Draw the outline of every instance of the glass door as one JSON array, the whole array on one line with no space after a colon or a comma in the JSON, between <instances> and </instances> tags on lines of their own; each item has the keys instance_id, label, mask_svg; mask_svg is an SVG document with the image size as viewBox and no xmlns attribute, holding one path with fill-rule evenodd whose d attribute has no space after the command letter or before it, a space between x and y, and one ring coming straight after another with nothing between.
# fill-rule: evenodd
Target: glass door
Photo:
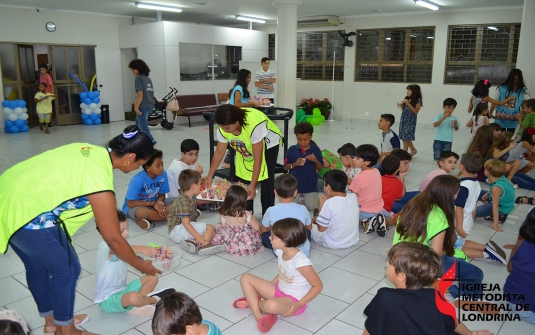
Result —
<instances>
[{"instance_id":1,"label":"glass door","mask_svg":"<svg viewBox=\"0 0 535 335\"><path fill-rule=\"evenodd\" d=\"M36 112L36 104L34 98L37 92L36 81L39 82L39 78L36 71L35 66L33 49L33 45L25 45L17 44L19 65L21 89L22 96L20 99L24 100L26 103L27 112L29 116L28 120L28 124L30 127L38 124L38 118Z\"/></svg>"}]
</instances>

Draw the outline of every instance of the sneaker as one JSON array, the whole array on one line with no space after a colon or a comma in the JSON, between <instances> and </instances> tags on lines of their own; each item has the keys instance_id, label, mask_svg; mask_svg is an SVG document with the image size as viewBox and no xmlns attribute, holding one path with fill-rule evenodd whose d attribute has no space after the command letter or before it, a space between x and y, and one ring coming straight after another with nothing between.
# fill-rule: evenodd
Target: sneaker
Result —
<instances>
[{"instance_id":1,"label":"sneaker","mask_svg":"<svg viewBox=\"0 0 535 335\"><path fill-rule=\"evenodd\" d=\"M383 214L379 214L375 217L376 223L376 230L377 234L381 237L385 237L386 235L387 229L386 218Z\"/></svg>"},{"instance_id":2,"label":"sneaker","mask_svg":"<svg viewBox=\"0 0 535 335\"><path fill-rule=\"evenodd\" d=\"M183 240L178 243L181 248L188 253L192 254L196 252L197 250L197 246L194 241L188 240Z\"/></svg>"},{"instance_id":3,"label":"sneaker","mask_svg":"<svg viewBox=\"0 0 535 335\"><path fill-rule=\"evenodd\" d=\"M197 218L201 216L201 211L198 209L196 209L197 214Z\"/></svg>"},{"instance_id":4,"label":"sneaker","mask_svg":"<svg viewBox=\"0 0 535 335\"><path fill-rule=\"evenodd\" d=\"M203 204L198 206L197 205L197 209L201 211L207 211L208 209L208 204Z\"/></svg>"},{"instance_id":5,"label":"sneaker","mask_svg":"<svg viewBox=\"0 0 535 335\"><path fill-rule=\"evenodd\" d=\"M198 249L198 255L201 256L208 256L216 254L221 252L225 252L226 250L226 245L219 245L205 244L207 245L200 246Z\"/></svg>"},{"instance_id":6,"label":"sneaker","mask_svg":"<svg viewBox=\"0 0 535 335\"><path fill-rule=\"evenodd\" d=\"M140 219L136 221L136 224L142 229L146 231L148 231L152 226L153 228L154 223L146 219Z\"/></svg>"},{"instance_id":7,"label":"sneaker","mask_svg":"<svg viewBox=\"0 0 535 335\"><path fill-rule=\"evenodd\" d=\"M146 296L151 297L157 297L161 299L175 292L176 292L176 290L172 288L165 288L157 291L153 291Z\"/></svg>"},{"instance_id":8,"label":"sneaker","mask_svg":"<svg viewBox=\"0 0 535 335\"><path fill-rule=\"evenodd\" d=\"M504 265L507 265L506 257L507 258L505 251L501 248L493 241L490 241L486 243L485 248L485 252L486 252L495 256L494 257L499 259Z\"/></svg>"},{"instance_id":9,"label":"sneaker","mask_svg":"<svg viewBox=\"0 0 535 335\"><path fill-rule=\"evenodd\" d=\"M483 250L484 259L485 259L488 261L492 261L498 263L499 263L502 265L507 265L507 261L506 263L504 260L497 256L487 248L485 248L484 252Z\"/></svg>"},{"instance_id":10,"label":"sneaker","mask_svg":"<svg viewBox=\"0 0 535 335\"><path fill-rule=\"evenodd\" d=\"M319 211L316 207L313 211L313 217L317 217L319 213Z\"/></svg>"},{"instance_id":11,"label":"sneaker","mask_svg":"<svg viewBox=\"0 0 535 335\"><path fill-rule=\"evenodd\" d=\"M368 234L369 233L374 232L375 228L375 227L377 224L377 216L373 216L375 217L371 217L365 220L364 219L362 223L364 226L364 233Z\"/></svg>"},{"instance_id":12,"label":"sneaker","mask_svg":"<svg viewBox=\"0 0 535 335\"><path fill-rule=\"evenodd\" d=\"M154 147L156 146L158 142L155 140L153 140L152 143Z\"/></svg>"},{"instance_id":13,"label":"sneaker","mask_svg":"<svg viewBox=\"0 0 535 335\"><path fill-rule=\"evenodd\" d=\"M155 306L153 305L144 305L146 306L138 307L134 307L126 312L128 313L129 314L140 316L153 316L155 310Z\"/></svg>"}]
</instances>

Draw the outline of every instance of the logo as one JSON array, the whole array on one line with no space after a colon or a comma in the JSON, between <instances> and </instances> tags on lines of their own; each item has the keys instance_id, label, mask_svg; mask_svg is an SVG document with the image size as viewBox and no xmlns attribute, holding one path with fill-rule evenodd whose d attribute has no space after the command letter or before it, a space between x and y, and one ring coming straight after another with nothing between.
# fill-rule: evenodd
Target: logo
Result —
<instances>
[{"instance_id":1,"label":"logo","mask_svg":"<svg viewBox=\"0 0 535 335\"><path fill-rule=\"evenodd\" d=\"M456 277L456 260L454 259L453 263L449 270L442 276L437 288L435 284L435 300L437 308L440 312L446 315L451 316L454 320L455 326L457 326L457 315L454 305L445 298L445 293L448 288L452 285Z\"/></svg>"},{"instance_id":2,"label":"logo","mask_svg":"<svg viewBox=\"0 0 535 335\"><path fill-rule=\"evenodd\" d=\"M80 150L80 151L84 157L89 157L90 155L90 150L93 148L89 147L82 147Z\"/></svg>"}]
</instances>

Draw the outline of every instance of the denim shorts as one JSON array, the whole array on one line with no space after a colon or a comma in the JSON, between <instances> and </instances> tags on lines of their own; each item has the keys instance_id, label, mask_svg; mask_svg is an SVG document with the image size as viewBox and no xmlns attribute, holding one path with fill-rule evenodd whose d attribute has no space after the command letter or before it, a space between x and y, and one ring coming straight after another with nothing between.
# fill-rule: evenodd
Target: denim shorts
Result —
<instances>
[{"instance_id":1,"label":"denim shorts","mask_svg":"<svg viewBox=\"0 0 535 335\"><path fill-rule=\"evenodd\" d=\"M517 311L516 308L516 304L509 302L510 308L512 312L513 313L518 314L521 320L528 323L533 324L535 324L535 312L531 311L527 311L521 310L523 311Z\"/></svg>"},{"instance_id":2,"label":"denim shorts","mask_svg":"<svg viewBox=\"0 0 535 335\"><path fill-rule=\"evenodd\" d=\"M374 213L362 211L359 212L359 220L363 221L364 220L368 219L375 216L379 214L383 214L386 217L393 217L393 215L384 209L382 209L382 211L378 213Z\"/></svg>"},{"instance_id":3,"label":"denim shorts","mask_svg":"<svg viewBox=\"0 0 535 335\"><path fill-rule=\"evenodd\" d=\"M118 292L112 294L105 300L103 302L99 303L99 307L104 311L108 313L120 313L125 312L133 308L134 306L123 307L121 302L122 296L128 293L134 292L138 292L141 290L142 286L140 278L139 278L127 284L126 288Z\"/></svg>"},{"instance_id":4,"label":"denim shorts","mask_svg":"<svg viewBox=\"0 0 535 335\"><path fill-rule=\"evenodd\" d=\"M466 239L459 236L456 236L456 240L454 245L454 249L461 250L466 240L464 240Z\"/></svg>"}]
</instances>

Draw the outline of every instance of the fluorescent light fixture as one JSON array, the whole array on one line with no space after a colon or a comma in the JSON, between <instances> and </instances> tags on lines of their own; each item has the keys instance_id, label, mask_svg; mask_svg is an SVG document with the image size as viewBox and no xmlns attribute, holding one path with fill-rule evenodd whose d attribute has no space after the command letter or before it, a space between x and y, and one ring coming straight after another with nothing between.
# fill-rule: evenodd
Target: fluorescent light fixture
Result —
<instances>
[{"instance_id":1,"label":"fluorescent light fixture","mask_svg":"<svg viewBox=\"0 0 535 335\"><path fill-rule=\"evenodd\" d=\"M244 21L260 23L265 23L266 21L266 20L259 18L249 17L247 16L237 15L235 16L237 20Z\"/></svg>"},{"instance_id":2,"label":"fluorescent light fixture","mask_svg":"<svg viewBox=\"0 0 535 335\"><path fill-rule=\"evenodd\" d=\"M498 31L499 31L499 28L495 26L488 26L487 28L491 30Z\"/></svg>"},{"instance_id":3,"label":"fluorescent light fixture","mask_svg":"<svg viewBox=\"0 0 535 335\"><path fill-rule=\"evenodd\" d=\"M146 3L136 2L135 5L139 8L156 10L161 11L181 12L183 11L182 9L177 7L165 5Z\"/></svg>"},{"instance_id":4,"label":"fluorescent light fixture","mask_svg":"<svg viewBox=\"0 0 535 335\"><path fill-rule=\"evenodd\" d=\"M386 37L386 40L389 41L391 40L391 37Z\"/></svg>"},{"instance_id":5,"label":"fluorescent light fixture","mask_svg":"<svg viewBox=\"0 0 535 335\"><path fill-rule=\"evenodd\" d=\"M439 9L440 7L436 4L432 2L424 0L414 0L414 2L418 5L422 6L435 11Z\"/></svg>"},{"instance_id":6,"label":"fluorescent light fixture","mask_svg":"<svg viewBox=\"0 0 535 335\"><path fill-rule=\"evenodd\" d=\"M417 36L418 35L410 34L410 37L416 38Z\"/></svg>"},{"instance_id":7,"label":"fluorescent light fixture","mask_svg":"<svg viewBox=\"0 0 535 335\"><path fill-rule=\"evenodd\" d=\"M425 38L430 39L434 39L434 36L428 36Z\"/></svg>"}]
</instances>

